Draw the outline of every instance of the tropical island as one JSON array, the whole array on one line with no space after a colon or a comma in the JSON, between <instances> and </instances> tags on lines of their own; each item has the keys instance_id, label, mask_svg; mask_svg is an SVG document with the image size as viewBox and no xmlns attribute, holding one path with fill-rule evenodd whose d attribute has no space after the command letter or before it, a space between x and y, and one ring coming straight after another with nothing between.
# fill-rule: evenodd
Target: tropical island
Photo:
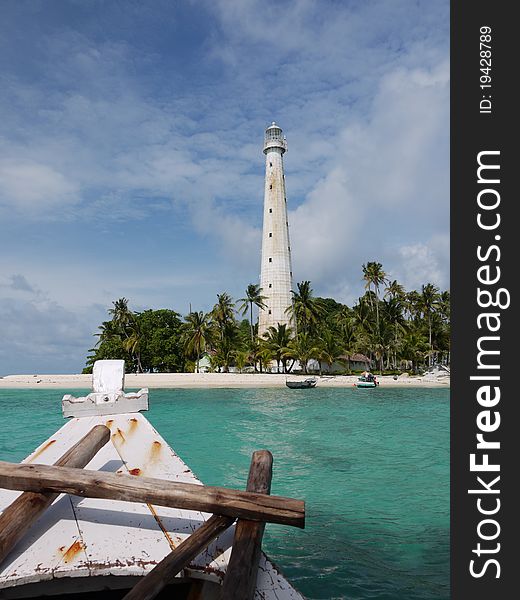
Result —
<instances>
[{"instance_id":1,"label":"tropical island","mask_svg":"<svg viewBox=\"0 0 520 600\"><path fill-rule=\"evenodd\" d=\"M450 358L450 294L429 283L422 285L421 289L408 291L396 280L390 282L380 262L368 262L362 266L365 292L351 308L333 299L314 296L310 281L301 281L292 292L291 321L296 325L292 328L283 323L271 328L260 338L254 312L265 304L262 290L258 284L249 284L243 297L235 301L227 292L217 293L217 301L210 312L194 311L184 316L172 309L132 311L126 298L117 299L108 311L110 317L99 326L98 340L86 360L85 374L91 373L93 362L102 359L124 359L128 373L253 372L348 374L367 368L375 370L381 374L418 373L437 364L448 365Z\"/></svg>"}]
</instances>

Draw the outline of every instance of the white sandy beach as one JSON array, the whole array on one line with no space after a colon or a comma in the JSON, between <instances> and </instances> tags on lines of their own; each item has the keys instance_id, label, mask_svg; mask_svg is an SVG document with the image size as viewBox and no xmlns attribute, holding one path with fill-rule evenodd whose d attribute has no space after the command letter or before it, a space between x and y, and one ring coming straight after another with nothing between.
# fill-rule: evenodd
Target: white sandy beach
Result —
<instances>
[{"instance_id":1,"label":"white sandy beach","mask_svg":"<svg viewBox=\"0 0 520 600\"><path fill-rule=\"evenodd\" d=\"M286 378L290 380L304 379L309 376L297 375L267 374L210 373L147 373L143 374L125 374L125 387L129 389L147 387L152 389L157 388L252 388L285 387ZM49 375L29 374L27 375L8 375L0 378L0 388L36 388L91 389L92 375L74 374ZM400 377L396 380L389 376L377 377L381 387L450 387L450 377L433 379L426 377ZM356 375L350 376L328 376L318 377L318 387L352 387L357 379Z\"/></svg>"}]
</instances>

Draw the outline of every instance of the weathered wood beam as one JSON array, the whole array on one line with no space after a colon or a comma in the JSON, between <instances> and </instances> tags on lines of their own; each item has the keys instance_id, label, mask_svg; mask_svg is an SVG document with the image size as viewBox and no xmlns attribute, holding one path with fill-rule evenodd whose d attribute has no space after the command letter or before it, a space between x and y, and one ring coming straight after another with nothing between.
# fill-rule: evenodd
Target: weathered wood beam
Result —
<instances>
[{"instance_id":1,"label":"weathered wood beam","mask_svg":"<svg viewBox=\"0 0 520 600\"><path fill-rule=\"evenodd\" d=\"M224 580L221 598L228 600L252 600L254 596L261 552L261 545L266 523L242 519L239 519L236 526L231 555ZM253 452L246 491L264 494L270 494L272 475L272 468L273 458L271 453L266 450Z\"/></svg>"},{"instance_id":2,"label":"weathered wood beam","mask_svg":"<svg viewBox=\"0 0 520 600\"><path fill-rule=\"evenodd\" d=\"M143 578L124 596L123 600L151 600L159 594L161 590L174 580L176 575L206 548L208 544L233 523L234 519L230 517L214 515L202 525L168 555Z\"/></svg>"},{"instance_id":3,"label":"weathered wood beam","mask_svg":"<svg viewBox=\"0 0 520 600\"><path fill-rule=\"evenodd\" d=\"M51 493L25 492L13 501L3 512L0 516L0 564L30 527L57 497L60 493ZM87 465L97 453L110 439L110 431L105 425L97 425L55 462L55 466L66 466L80 469Z\"/></svg>"},{"instance_id":4,"label":"weathered wood beam","mask_svg":"<svg viewBox=\"0 0 520 600\"><path fill-rule=\"evenodd\" d=\"M303 501L294 499L217 487L167 481L155 478L134 477L130 475L109 473L62 467L31 464L16 464L0 461L0 488L37 492L67 493L85 497L111 499L154 504L162 506L195 510L237 518L270 522L304 528L305 522L305 505Z\"/></svg>"},{"instance_id":5,"label":"weathered wood beam","mask_svg":"<svg viewBox=\"0 0 520 600\"><path fill-rule=\"evenodd\" d=\"M213 515L213 516L169 554L125 596L122 600L152 600L170 583L175 579L176 575L194 559L208 544L233 523L233 518ZM223 590L223 599L249 600L253 598L256 585L262 538L265 524L256 521L238 520L230 563L228 567ZM246 491L266 494L270 493L272 474L272 454L264 449L254 453L252 457Z\"/></svg>"}]
</instances>

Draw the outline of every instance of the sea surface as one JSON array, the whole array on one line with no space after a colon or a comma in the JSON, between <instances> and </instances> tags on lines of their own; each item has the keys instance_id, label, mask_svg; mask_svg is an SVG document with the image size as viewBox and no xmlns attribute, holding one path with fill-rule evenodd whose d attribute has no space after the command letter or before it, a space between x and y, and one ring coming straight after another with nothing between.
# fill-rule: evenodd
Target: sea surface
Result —
<instances>
[{"instance_id":1,"label":"sea surface","mask_svg":"<svg viewBox=\"0 0 520 600\"><path fill-rule=\"evenodd\" d=\"M307 527L303 530L269 524L264 539L264 550L308 599L406 600L418 599L439 600L449 599L449 390L445 389L319 389L306 390L270 389L239 389L151 390L149 420L205 484L244 488L251 454L255 449L268 448L274 455L273 493L307 500ZM5 390L0 390L2 425L0 432L0 460L19 461L63 424L60 402L64 390Z\"/></svg>"}]
</instances>

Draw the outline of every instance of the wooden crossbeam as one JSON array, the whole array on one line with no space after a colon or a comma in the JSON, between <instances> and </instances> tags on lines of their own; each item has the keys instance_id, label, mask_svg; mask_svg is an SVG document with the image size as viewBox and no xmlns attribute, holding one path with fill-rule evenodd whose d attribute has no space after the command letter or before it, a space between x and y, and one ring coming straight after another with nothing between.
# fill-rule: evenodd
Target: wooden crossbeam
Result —
<instances>
[{"instance_id":1,"label":"wooden crossbeam","mask_svg":"<svg viewBox=\"0 0 520 600\"><path fill-rule=\"evenodd\" d=\"M136 584L122 600L153 600L168 584L172 582L178 573L206 548L208 544L233 523L233 518L214 515L168 555L147 575ZM231 558L226 574L222 595L227 600L251 600L254 594L261 550L261 544L265 523L246 520L239 520L236 528ZM246 491L269 495L272 476L272 454L266 450L254 452L252 457Z\"/></svg>"},{"instance_id":2,"label":"wooden crossbeam","mask_svg":"<svg viewBox=\"0 0 520 600\"><path fill-rule=\"evenodd\" d=\"M208 544L229 527L235 520L230 517L213 515L192 534L170 553L143 578L124 596L123 600L153 600L168 584L172 582L178 573L206 548Z\"/></svg>"},{"instance_id":3,"label":"wooden crossbeam","mask_svg":"<svg viewBox=\"0 0 520 600\"><path fill-rule=\"evenodd\" d=\"M3 512L0 516L0 564L30 527L58 496L59 492L26 491L13 501ZM67 466L76 469L80 469L87 465L97 453L110 439L110 431L105 425L98 425L93 428L79 441L55 462L55 467Z\"/></svg>"},{"instance_id":4,"label":"wooden crossbeam","mask_svg":"<svg viewBox=\"0 0 520 600\"><path fill-rule=\"evenodd\" d=\"M300 500L225 488L167 481L155 478L134 477L130 475L84 470L60 466L51 466L32 464L16 464L0 461L0 488L42 493L67 493L84 497L111 499L147 503L175 508L183 508L231 517L259 521L270 522L303 528L305 523L305 503Z\"/></svg>"},{"instance_id":5,"label":"wooden crossbeam","mask_svg":"<svg viewBox=\"0 0 520 600\"><path fill-rule=\"evenodd\" d=\"M227 600L252 600L255 592L259 561L261 553L261 546L266 522L260 522L243 519L239 519L236 526L231 555L223 585L221 598ZM246 491L269 495L271 488L273 456L267 449L254 452L251 463Z\"/></svg>"}]
</instances>

